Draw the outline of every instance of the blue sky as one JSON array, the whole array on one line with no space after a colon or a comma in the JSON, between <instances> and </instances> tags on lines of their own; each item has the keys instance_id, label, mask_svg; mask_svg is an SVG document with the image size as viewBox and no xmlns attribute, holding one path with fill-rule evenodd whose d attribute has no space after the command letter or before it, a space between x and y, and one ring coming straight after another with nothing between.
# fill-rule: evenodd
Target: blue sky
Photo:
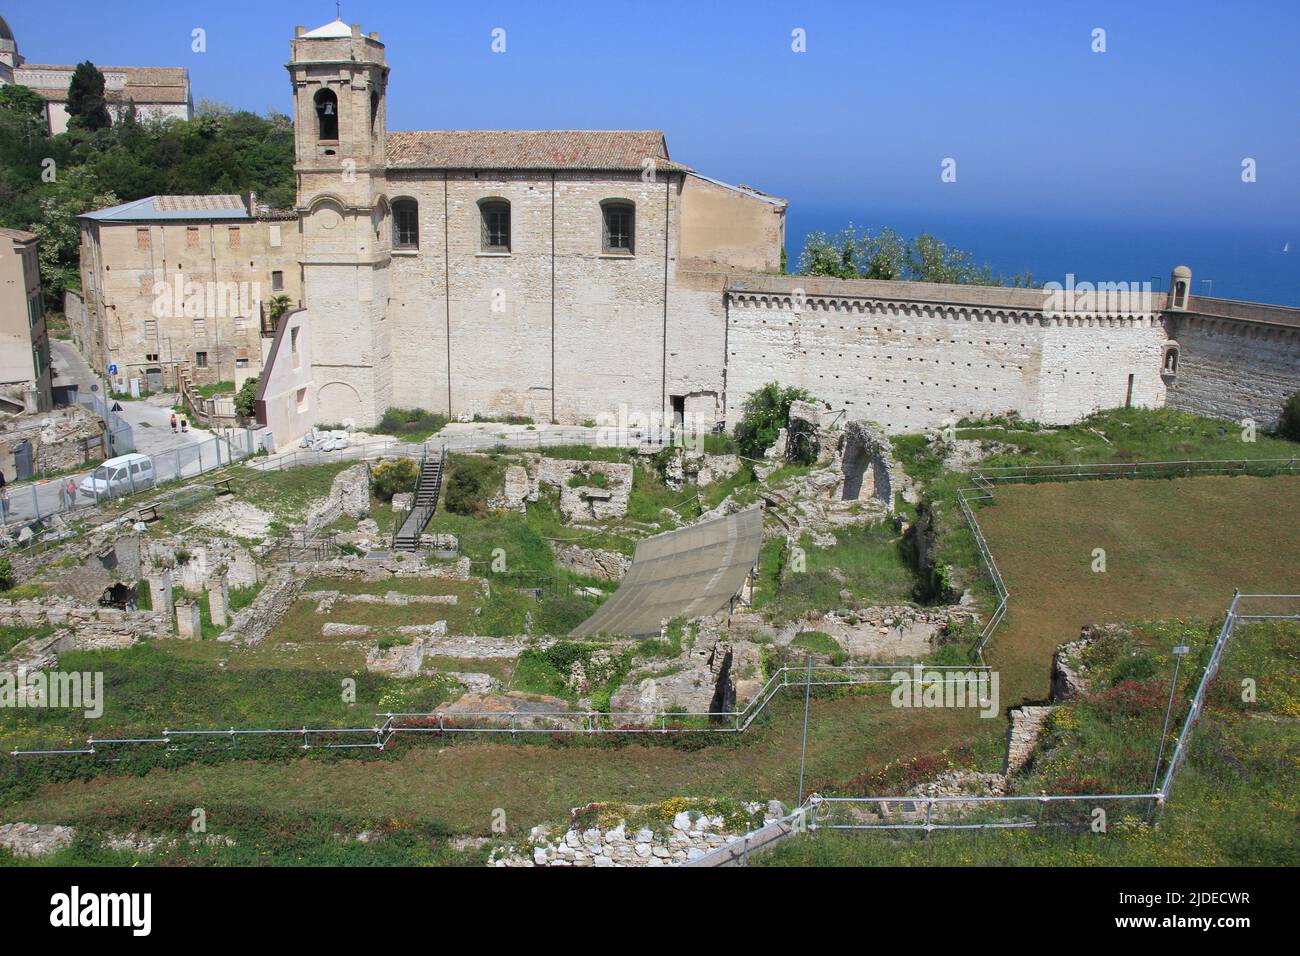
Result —
<instances>
[{"instance_id":1,"label":"blue sky","mask_svg":"<svg viewBox=\"0 0 1300 956\"><path fill-rule=\"evenodd\" d=\"M392 67L388 128L660 128L666 132L672 156L718 178L751 184L790 200L791 255L807 229L887 223L909 234L927 228L1004 269L1072 267L1074 252L1053 261L1050 250L1082 247L1084 264L1113 257L1129 229L1147 237L1132 271L1168 271L1181 246L1223 249L1207 265L1229 285L1240 279L1230 261L1245 236L1257 236L1261 255L1290 240L1296 248L1278 281L1300 278L1300 4L1299 2L1064 2L640 3L453 3L393 1L343 4L343 19L380 32ZM0 7L30 61L187 66L197 96L256 110L289 109L286 57L294 23L314 27L334 18L334 2L61 2L56 5L27 1ZM190 30L207 30L207 53L190 52ZM491 53L491 30L506 29L507 53ZM957 182L940 182L940 162L956 159ZM1258 182L1241 183L1241 161L1257 161ZM791 52L791 30L806 30L807 53ZM1106 30L1106 53L1091 52L1092 30Z\"/></svg>"}]
</instances>

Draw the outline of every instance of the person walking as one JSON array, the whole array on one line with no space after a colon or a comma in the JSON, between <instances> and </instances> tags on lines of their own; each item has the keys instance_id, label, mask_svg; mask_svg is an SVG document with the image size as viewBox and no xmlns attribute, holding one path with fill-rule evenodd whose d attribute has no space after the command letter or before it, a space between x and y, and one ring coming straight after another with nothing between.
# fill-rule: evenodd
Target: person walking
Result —
<instances>
[{"instance_id":1,"label":"person walking","mask_svg":"<svg viewBox=\"0 0 1300 956\"><path fill-rule=\"evenodd\" d=\"M178 417L176 413L172 413L170 420L171 429L175 434L178 430Z\"/></svg>"},{"instance_id":2,"label":"person walking","mask_svg":"<svg viewBox=\"0 0 1300 956\"><path fill-rule=\"evenodd\" d=\"M9 490L7 484L0 487L0 515L3 519L3 523L7 526L11 507Z\"/></svg>"},{"instance_id":3,"label":"person walking","mask_svg":"<svg viewBox=\"0 0 1300 956\"><path fill-rule=\"evenodd\" d=\"M64 486L64 493L66 500L65 510L73 510L76 504L77 490L75 482L73 477L69 475Z\"/></svg>"},{"instance_id":4,"label":"person walking","mask_svg":"<svg viewBox=\"0 0 1300 956\"><path fill-rule=\"evenodd\" d=\"M186 416L182 415L180 418L180 427L181 433L187 433L188 429L188 420Z\"/></svg>"}]
</instances>

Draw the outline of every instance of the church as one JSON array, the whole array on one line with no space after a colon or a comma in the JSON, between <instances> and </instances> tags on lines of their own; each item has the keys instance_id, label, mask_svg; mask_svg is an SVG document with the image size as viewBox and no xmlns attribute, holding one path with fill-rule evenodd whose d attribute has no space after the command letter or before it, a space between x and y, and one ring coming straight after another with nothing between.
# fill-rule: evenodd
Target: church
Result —
<instances>
[{"instance_id":1,"label":"church","mask_svg":"<svg viewBox=\"0 0 1300 956\"><path fill-rule=\"evenodd\" d=\"M1171 405L1204 414L1273 424L1285 397L1300 387L1300 310L1193 296L1190 269L1173 269L1169 290L1126 297L1117 305L1062 312L1042 290L783 275L786 203L755 188L721 183L672 158L659 131L387 131L389 68L379 36L338 20L314 30L296 28L288 68L292 82L302 301L276 328L257 394L261 418L281 444L315 425L374 425L389 407L417 407L456 418L526 416L538 422L587 423L621 414L732 425L747 395L770 380L803 387L829 407L902 433L971 417L1007 413L1051 424L1072 422L1103 408Z\"/></svg>"},{"instance_id":2,"label":"church","mask_svg":"<svg viewBox=\"0 0 1300 956\"><path fill-rule=\"evenodd\" d=\"M302 279L312 358L311 398L317 422L372 424L390 407L418 407L455 416L525 415L539 421L581 422L623 405L647 414L666 410L713 420L721 416L724 351L720 277L709 272L780 272L786 203L751 188L723 185L670 158L664 135L656 131L469 131L389 132L385 125L390 72L379 37L337 21L314 31L297 30L289 66L293 84ZM711 316L701 299L717 300ZM699 277L683 280L687 264Z\"/></svg>"}]
</instances>

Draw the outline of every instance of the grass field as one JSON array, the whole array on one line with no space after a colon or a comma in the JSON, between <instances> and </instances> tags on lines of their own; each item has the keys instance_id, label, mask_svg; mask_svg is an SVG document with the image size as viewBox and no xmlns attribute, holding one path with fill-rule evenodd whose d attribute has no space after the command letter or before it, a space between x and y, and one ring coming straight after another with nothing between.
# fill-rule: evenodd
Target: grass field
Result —
<instances>
[{"instance_id":1,"label":"grass field","mask_svg":"<svg viewBox=\"0 0 1300 956\"><path fill-rule=\"evenodd\" d=\"M617 742L585 739L523 743L461 739L430 746L401 741L389 752L359 759L322 754L266 760L162 758L133 774L101 764L92 776L42 763L0 768L0 819L91 823L139 818L141 828L159 808L208 807L211 831L222 832L221 817L256 845L268 830L280 834L285 818L306 820L298 840L281 839L263 860L335 858L322 833L376 819L410 820L419 840L394 839L384 860L456 862L455 856L429 850L437 833L487 834L493 808L504 808L513 834L540 822L563 819L571 806L594 800L642 802L679 795L794 800L797 787L802 700L789 693L746 736ZM1188 618L1204 627L1227 606L1233 589L1297 591L1300 539L1281 532L1300 510L1300 477L1101 481L1004 487L978 515L1012 594L1009 619L990 645L989 660L1002 674L1002 707L1046 696L1051 652L1089 622ZM848 695L823 692L814 699L809 735L807 789L826 790L898 761L954 759L976 769L1000 769L1006 722L980 719L969 711L898 711L879 692ZM198 684L200 652L190 650L193 668L139 669L130 693L146 702L119 714L132 727L153 720L207 720L228 725L228 714L260 718L278 699L297 701L303 712L324 717L325 686L338 674L285 667L229 668L229 683ZM879 842L880 856L852 862L987 862L1042 859L1057 862L1116 860L1115 841L1037 847L1033 833L979 841ZM520 519L517 526L492 523L480 539L464 542L471 557L506 539L543 565L544 538ZM1203 793L1211 823L1221 785L1210 766L1191 765L1174 802ZM1198 851L1182 843L1141 851L1171 862L1199 862ZM1262 741L1258 727L1238 721L1232 729L1248 752ZM821 854L848 852L820 837L801 845ZM1106 572L1091 571L1095 548L1106 549ZM1199 854L1223 861L1232 855L1217 844ZM1295 750L1291 724L1272 738ZM356 712L368 714L382 692L375 688ZM13 740L12 715L0 715L0 725ZM1269 843L1258 850L1264 858L1278 851ZM1201 824L1187 823L1191 841ZM1171 812L1171 831L1183 818ZM250 673L263 689L250 690Z\"/></svg>"},{"instance_id":2,"label":"grass field","mask_svg":"<svg viewBox=\"0 0 1300 956\"><path fill-rule=\"evenodd\" d=\"M1216 616L1228 607L1235 589L1259 593L1295 593L1300 590L1300 534L1278 533L1300 514L1300 475L1269 478L1237 477L1092 481L998 487L994 504L978 510L978 518L1011 594L1007 621L993 638L986 657L1001 673L1003 704L1043 699L1048 694L1050 657L1057 645L1077 638L1082 625L1103 622ZM1105 550L1105 572L1093 572L1094 549Z\"/></svg>"},{"instance_id":3,"label":"grass field","mask_svg":"<svg viewBox=\"0 0 1300 956\"><path fill-rule=\"evenodd\" d=\"M1193 735L1189 756L1177 777L1158 826L1151 826L1141 811L1129 810L1138 825L1097 833L1085 828L972 832L938 831L929 835L823 831L788 840L752 860L760 865L997 865L1207 866L1212 865L1295 865L1300 862L1300 840L1294 827L1300 805L1295 769L1300 753L1300 624L1248 623L1238 627ZM1201 663L1213 642L1216 628L1185 623L1134 627L1132 634L1096 643L1088 695L1055 711L1023 792L1060 792L1072 782L1086 792L1148 791L1170 674L1169 646L1176 641L1189 641ZM1200 666L1183 672L1174 727L1180 727ZM1256 700L1246 703L1239 692L1246 676L1257 684ZM1111 805L1111 824L1125 812Z\"/></svg>"}]
</instances>

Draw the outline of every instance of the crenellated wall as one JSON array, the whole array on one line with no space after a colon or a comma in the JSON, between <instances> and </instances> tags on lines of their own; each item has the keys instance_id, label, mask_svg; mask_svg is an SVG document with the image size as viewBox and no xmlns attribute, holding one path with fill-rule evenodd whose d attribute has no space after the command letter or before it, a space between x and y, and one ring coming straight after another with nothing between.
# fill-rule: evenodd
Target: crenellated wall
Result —
<instances>
[{"instance_id":1,"label":"crenellated wall","mask_svg":"<svg viewBox=\"0 0 1300 956\"><path fill-rule=\"evenodd\" d=\"M1240 422L1248 418L1265 430L1276 426L1284 399L1300 390L1300 309L1193 297L1186 313L1166 312L1170 334L1179 346L1178 366L1168 388L1168 404L1182 411Z\"/></svg>"},{"instance_id":2,"label":"crenellated wall","mask_svg":"<svg viewBox=\"0 0 1300 956\"><path fill-rule=\"evenodd\" d=\"M1127 405L1154 407L1164 403L1164 384L1158 372L1166 333L1155 311L1114 316L1056 316L1044 313L1044 293L1035 290L785 277L750 277L732 284L727 293L727 418L734 420L747 395L769 381L800 386L852 417L876 421L892 432L919 430L966 417L1011 413L1052 424L1069 423L1103 408Z\"/></svg>"}]
</instances>

